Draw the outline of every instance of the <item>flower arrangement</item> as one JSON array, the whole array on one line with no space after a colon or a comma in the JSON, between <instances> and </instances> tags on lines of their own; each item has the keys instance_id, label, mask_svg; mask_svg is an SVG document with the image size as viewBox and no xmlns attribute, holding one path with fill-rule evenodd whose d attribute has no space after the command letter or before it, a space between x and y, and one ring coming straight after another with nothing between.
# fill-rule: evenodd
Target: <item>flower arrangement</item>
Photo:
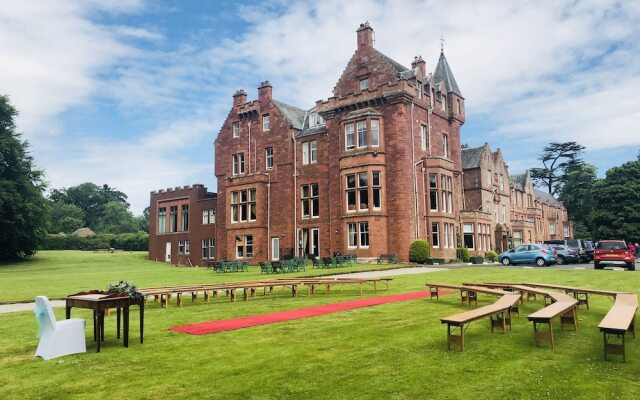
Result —
<instances>
[{"instance_id":1,"label":"flower arrangement","mask_svg":"<svg viewBox=\"0 0 640 400\"><path fill-rule=\"evenodd\" d=\"M145 298L137 289L135 286L125 281L118 281L114 283L107 286L107 292L116 293L127 293L132 300L141 301Z\"/></svg>"}]
</instances>

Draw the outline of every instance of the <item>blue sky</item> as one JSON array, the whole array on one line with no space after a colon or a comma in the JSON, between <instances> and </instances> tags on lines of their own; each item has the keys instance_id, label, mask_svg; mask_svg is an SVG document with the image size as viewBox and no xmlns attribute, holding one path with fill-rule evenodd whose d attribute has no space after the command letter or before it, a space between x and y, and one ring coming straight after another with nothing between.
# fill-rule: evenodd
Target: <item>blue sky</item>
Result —
<instances>
[{"instance_id":1,"label":"blue sky","mask_svg":"<svg viewBox=\"0 0 640 400\"><path fill-rule=\"evenodd\" d=\"M640 40L640 3L603 0L519 2L489 1L378 1L370 0L305 2L165 1L124 0L120 1L0 1L0 92L8 94L21 113L17 123L52 188L72 186L87 181L106 183L127 193L136 214L148 204L150 190L202 182L214 191L213 142L231 106L231 94L243 87L253 99L260 81L271 81L275 98L302 108L311 108L317 100L327 98L356 46L355 28L367 19L375 29L377 49L407 66L415 55L422 55L432 72L440 50L439 36L445 35L445 53L466 101L467 121L462 130L462 141L476 147L488 141L494 149L501 148L513 174L537 165L537 155L548 141L576 140L589 148L584 158L597 166L601 175L609 168L635 158L640 146Z\"/></svg>"}]
</instances>

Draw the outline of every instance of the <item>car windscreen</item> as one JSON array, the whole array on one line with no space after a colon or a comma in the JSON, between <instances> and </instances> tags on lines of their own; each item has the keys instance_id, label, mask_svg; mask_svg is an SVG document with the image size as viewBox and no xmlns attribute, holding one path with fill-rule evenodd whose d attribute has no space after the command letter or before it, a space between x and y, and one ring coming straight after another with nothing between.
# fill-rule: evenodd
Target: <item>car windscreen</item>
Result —
<instances>
[{"instance_id":1,"label":"car windscreen","mask_svg":"<svg viewBox=\"0 0 640 400\"><path fill-rule=\"evenodd\" d=\"M624 243L625 242L599 242L597 246L597 249L604 250L623 250L627 249L627 248Z\"/></svg>"},{"instance_id":2,"label":"car windscreen","mask_svg":"<svg viewBox=\"0 0 640 400\"><path fill-rule=\"evenodd\" d=\"M566 243L566 245L570 247L579 248L580 246L580 242L577 240L567 240Z\"/></svg>"}]
</instances>

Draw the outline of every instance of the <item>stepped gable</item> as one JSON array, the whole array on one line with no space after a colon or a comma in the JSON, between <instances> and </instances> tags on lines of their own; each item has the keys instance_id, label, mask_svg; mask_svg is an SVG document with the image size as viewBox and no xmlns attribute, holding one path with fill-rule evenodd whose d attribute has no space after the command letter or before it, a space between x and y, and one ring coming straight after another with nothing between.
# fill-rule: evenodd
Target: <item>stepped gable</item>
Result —
<instances>
[{"instance_id":1,"label":"stepped gable","mask_svg":"<svg viewBox=\"0 0 640 400\"><path fill-rule=\"evenodd\" d=\"M534 189L534 192L535 198L538 202L542 203L558 208L564 208L563 204L551 194L547 192L541 191L537 189Z\"/></svg>"}]
</instances>

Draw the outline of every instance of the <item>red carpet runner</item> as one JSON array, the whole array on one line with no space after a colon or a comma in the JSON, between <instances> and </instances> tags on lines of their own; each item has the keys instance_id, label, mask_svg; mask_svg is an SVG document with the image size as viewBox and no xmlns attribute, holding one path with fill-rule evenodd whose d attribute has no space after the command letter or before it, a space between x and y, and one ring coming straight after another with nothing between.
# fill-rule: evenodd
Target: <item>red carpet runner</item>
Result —
<instances>
[{"instance_id":1,"label":"red carpet runner","mask_svg":"<svg viewBox=\"0 0 640 400\"><path fill-rule=\"evenodd\" d=\"M382 296L317 306L293 310L251 316L224 320L213 321L170 328L173 331L186 333L196 335L200 335L225 331L292 320L317 316L331 313L388 303L411 300L429 297L429 292L415 292L406 294Z\"/></svg>"}]
</instances>

